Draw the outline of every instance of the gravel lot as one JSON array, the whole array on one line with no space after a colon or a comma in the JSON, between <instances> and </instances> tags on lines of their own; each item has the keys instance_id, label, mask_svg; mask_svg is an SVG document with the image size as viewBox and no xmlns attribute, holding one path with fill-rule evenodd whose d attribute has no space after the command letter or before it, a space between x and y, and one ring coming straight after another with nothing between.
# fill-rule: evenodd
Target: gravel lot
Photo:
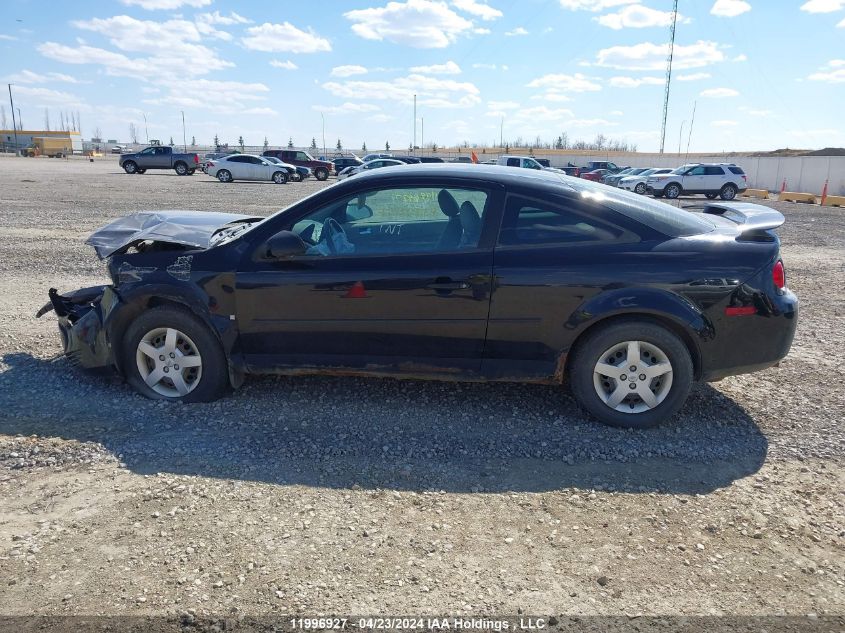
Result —
<instances>
[{"instance_id":1,"label":"gravel lot","mask_svg":"<svg viewBox=\"0 0 845 633\"><path fill-rule=\"evenodd\" d=\"M0 614L250 615L283 613L394 614L641 614L840 615L845 613L845 478L843 471L845 388L836 350L845 350L845 210L772 202L788 219L781 232L789 285L801 298L803 311L792 353L778 368L697 387L679 417L660 429L636 432L608 429L590 421L563 389L546 386L463 384L330 377L252 378L237 393L218 403L186 406L145 401L118 380L76 372L62 357L54 317L33 318L51 285L65 291L107 279L93 251L82 243L89 232L116 216L144 209L218 210L267 215L325 184L219 183L202 174L181 178L170 172L126 176L113 158L90 161L0 158L0 524Z\"/></svg>"}]
</instances>

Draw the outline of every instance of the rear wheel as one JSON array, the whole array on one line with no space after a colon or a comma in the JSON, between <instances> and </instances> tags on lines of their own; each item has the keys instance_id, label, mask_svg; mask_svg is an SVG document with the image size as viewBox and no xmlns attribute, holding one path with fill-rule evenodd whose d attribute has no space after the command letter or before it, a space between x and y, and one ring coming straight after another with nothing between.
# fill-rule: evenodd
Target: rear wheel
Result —
<instances>
[{"instance_id":1,"label":"rear wheel","mask_svg":"<svg viewBox=\"0 0 845 633\"><path fill-rule=\"evenodd\" d=\"M282 171L278 171L273 174L272 179L274 183L279 184L286 184L288 181L288 174Z\"/></svg>"},{"instance_id":2,"label":"rear wheel","mask_svg":"<svg viewBox=\"0 0 845 633\"><path fill-rule=\"evenodd\" d=\"M174 168L177 174L181 176L187 175L188 171L188 168L186 163L180 161L175 164Z\"/></svg>"},{"instance_id":3,"label":"rear wheel","mask_svg":"<svg viewBox=\"0 0 845 633\"><path fill-rule=\"evenodd\" d=\"M227 169L222 169L217 172L217 177L219 181L225 183L233 181L232 175Z\"/></svg>"},{"instance_id":4,"label":"rear wheel","mask_svg":"<svg viewBox=\"0 0 845 633\"><path fill-rule=\"evenodd\" d=\"M317 168L314 172L315 178L319 181L325 181L329 175L329 171L325 168Z\"/></svg>"},{"instance_id":5,"label":"rear wheel","mask_svg":"<svg viewBox=\"0 0 845 633\"><path fill-rule=\"evenodd\" d=\"M214 400L224 394L228 386L228 371L226 359L218 340L205 324L185 310L176 307L162 306L143 312L129 327L123 341L123 367L129 384L142 395L151 399L178 400L186 402L204 402Z\"/></svg>"},{"instance_id":6,"label":"rear wheel","mask_svg":"<svg viewBox=\"0 0 845 633\"><path fill-rule=\"evenodd\" d=\"M680 185L676 183L671 183L664 188L664 194L666 198L671 199L675 199L679 197L682 191Z\"/></svg>"},{"instance_id":7,"label":"rear wheel","mask_svg":"<svg viewBox=\"0 0 845 633\"><path fill-rule=\"evenodd\" d=\"M194 174L196 170L195 169L191 169L189 170L188 171L188 175L194 175Z\"/></svg>"},{"instance_id":8,"label":"rear wheel","mask_svg":"<svg viewBox=\"0 0 845 633\"><path fill-rule=\"evenodd\" d=\"M724 200L732 200L736 197L737 193L737 189L735 185L731 184L727 184L722 187L719 196Z\"/></svg>"},{"instance_id":9,"label":"rear wheel","mask_svg":"<svg viewBox=\"0 0 845 633\"><path fill-rule=\"evenodd\" d=\"M127 174L133 174L137 172L138 168L137 164L133 161L126 161L123 166L124 170Z\"/></svg>"},{"instance_id":10,"label":"rear wheel","mask_svg":"<svg viewBox=\"0 0 845 633\"><path fill-rule=\"evenodd\" d=\"M645 320L633 320L615 323L588 333L585 339L578 343L571 362L571 383L573 393L580 405L600 421L613 426L628 428L649 428L666 421L682 407L688 395L693 378L693 369L690 354L684 343L672 332L654 322Z\"/></svg>"},{"instance_id":11,"label":"rear wheel","mask_svg":"<svg viewBox=\"0 0 845 633\"><path fill-rule=\"evenodd\" d=\"M643 183L638 183L635 187L634 191L638 194L644 194L646 191L646 185Z\"/></svg>"}]
</instances>

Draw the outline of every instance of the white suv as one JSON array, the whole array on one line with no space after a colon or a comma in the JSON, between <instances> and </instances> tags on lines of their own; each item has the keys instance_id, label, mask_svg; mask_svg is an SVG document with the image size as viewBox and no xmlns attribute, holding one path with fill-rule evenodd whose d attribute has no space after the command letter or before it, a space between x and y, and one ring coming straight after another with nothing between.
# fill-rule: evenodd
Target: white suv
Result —
<instances>
[{"instance_id":1,"label":"white suv","mask_svg":"<svg viewBox=\"0 0 845 633\"><path fill-rule=\"evenodd\" d=\"M733 164L721 164L710 163L706 164L689 164L678 168L667 174L655 175L650 176L646 182L646 191L656 197L676 198L682 194L703 194L709 199L713 199L718 196L725 200L732 200L740 193L747 189L747 180L744 171L739 167Z\"/></svg>"}]
</instances>

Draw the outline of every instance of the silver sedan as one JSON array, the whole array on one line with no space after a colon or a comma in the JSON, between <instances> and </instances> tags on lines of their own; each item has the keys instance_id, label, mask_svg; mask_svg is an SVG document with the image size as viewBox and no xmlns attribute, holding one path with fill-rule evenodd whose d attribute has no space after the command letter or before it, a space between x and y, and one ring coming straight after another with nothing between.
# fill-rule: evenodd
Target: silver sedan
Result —
<instances>
[{"instance_id":1,"label":"silver sedan","mask_svg":"<svg viewBox=\"0 0 845 633\"><path fill-rule=\"evenodd\" d=\"M207 172L210 176L215 177L222 182L228 183L237 180L270 181L280 184L286 184L290 178L289 171L282 165L274 163L261 156L242 154L234 154L214 160L209 163Z\"/></svg>"}]
</instances>

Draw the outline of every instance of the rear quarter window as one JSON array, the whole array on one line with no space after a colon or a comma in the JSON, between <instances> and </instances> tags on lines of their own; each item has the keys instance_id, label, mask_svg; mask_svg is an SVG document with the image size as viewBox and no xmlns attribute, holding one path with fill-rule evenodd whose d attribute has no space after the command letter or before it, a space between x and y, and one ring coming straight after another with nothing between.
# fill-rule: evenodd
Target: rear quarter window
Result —
<instances>
[{"instance_id":1,"label":"rear quarter window","mask_svg":"<svg viewBox=\"0 0 845 633\"><path fill-rule=\"evenodd\" d=\"M745 172L744 172L742 168L735 166L734 166L727 167L731 173L738 175L744 175Z\"/></svg>"}]
</instances>

